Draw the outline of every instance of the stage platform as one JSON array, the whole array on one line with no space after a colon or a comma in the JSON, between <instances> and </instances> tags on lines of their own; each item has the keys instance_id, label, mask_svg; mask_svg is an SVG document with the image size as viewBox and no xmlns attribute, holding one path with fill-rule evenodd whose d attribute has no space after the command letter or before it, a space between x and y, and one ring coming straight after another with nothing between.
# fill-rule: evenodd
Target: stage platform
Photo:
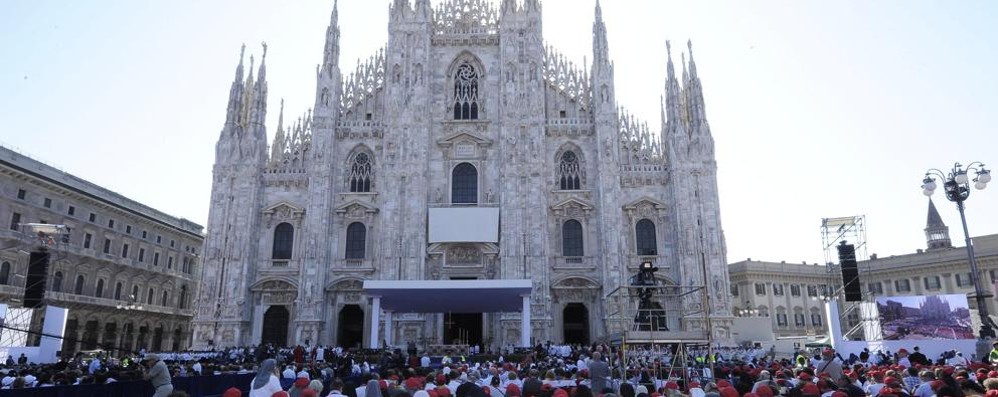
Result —
<instances>
[{"instance_id":1,"label":"stage platform","mask_svg":"<svg viewBox=\"0 0 998 397\"><path fill-rule=\"evenodd\" d=\"M617 342L622 341L628 344L674 344L678 343L689 344L707 344L709 342L704 333L695 331L625 331L627 332L613 334L607 339Z\"/></svg>"}]
</instances>

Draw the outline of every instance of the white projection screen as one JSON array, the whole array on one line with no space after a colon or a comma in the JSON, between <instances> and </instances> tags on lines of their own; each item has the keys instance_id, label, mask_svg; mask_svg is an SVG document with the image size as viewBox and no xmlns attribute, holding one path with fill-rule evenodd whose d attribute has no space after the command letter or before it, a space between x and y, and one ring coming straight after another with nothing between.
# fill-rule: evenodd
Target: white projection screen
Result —
<instances>
[{"instance_id":1,"label":"white projection screen","mask_svg":"<svg viewBox=\"0 0 998 397\"><path fill-rule=\"evenodd\" d=\"M428 243L451 242L498 242L499 222L499 208L467 207L469 208L429 208L429 217Z\"/></svg>"}]
</instances>

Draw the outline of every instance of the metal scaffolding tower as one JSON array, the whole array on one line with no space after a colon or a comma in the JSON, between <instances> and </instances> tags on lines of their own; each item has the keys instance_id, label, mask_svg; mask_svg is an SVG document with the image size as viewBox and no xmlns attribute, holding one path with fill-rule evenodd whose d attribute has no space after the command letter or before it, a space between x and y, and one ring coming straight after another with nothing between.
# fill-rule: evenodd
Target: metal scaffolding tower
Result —
<instances>
[{"instance_id":1,"label":"metal scaffolding tower","mask_svg":"<svg viewBox=\"0 0 998 397\"><path fill-rule=\"evenodd\" d=\"M845 217L822 218L821 233L824 256L829 276L837 279L841 277L841 270L836 246L844 243L854 245L859 275L868 274L870 264L867 249L867 239L865 214ZM849 339L870 339L865 330L876 324L871 323L880 320L867 308L863 308L862 302L846 302L840 298L842 286L831 291L827 291L827 298L835 300L842 307L838 321L842 324L848 325L842 335ZM864 301L872 299L872 295L864 289ZM853 324L849 321L850 317L858 318L857 324ZM836 321L835 318L828 321Z\"/></svg>"}]
</instances>

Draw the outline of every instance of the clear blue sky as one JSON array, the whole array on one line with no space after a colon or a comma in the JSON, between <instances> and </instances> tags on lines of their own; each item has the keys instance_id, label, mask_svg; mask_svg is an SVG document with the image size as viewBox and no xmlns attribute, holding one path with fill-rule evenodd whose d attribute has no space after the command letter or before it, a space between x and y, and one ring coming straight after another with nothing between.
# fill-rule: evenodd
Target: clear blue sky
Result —
<instances>
[{"instance_id":1,"label":"clear blue sky","mask_svg":"<svg viewBox=\"0 0 998 397\"><path fill-rule=\"evenodd\" d=\"M706 96L707 112L716 142L723 221L731 262L746 259L822 262L820 218L866 214L870 252L885 255L909 253L923 246L927 201L918 187L925 169L975 160L998 165L998 50L998 3L987 1L718 1L606 0L602 2L615 66L618 101L657 128L665 67L665 39L673 39L674 59L690 37ZM207 216L214 145L224 120L227 94L242 42L259 57L261 40L269 43L270 135L275 129L279 99L286 98L288 116L303 113L313 102L315 65L319 62L332 1L137 1L115 0L89 2L16 0L5 3L0 23L0 142L163 211L204 223ZM347 71L386 42L388 1L341 0L342 68ZM590 57L593 0L544 0L544 38L578 63ZM998 233L998 182L984 191L975 191L967 205L972 235ZM936 201L956 243L963 245L956 209L937 194Z\"/></svg>"}]
</instances>

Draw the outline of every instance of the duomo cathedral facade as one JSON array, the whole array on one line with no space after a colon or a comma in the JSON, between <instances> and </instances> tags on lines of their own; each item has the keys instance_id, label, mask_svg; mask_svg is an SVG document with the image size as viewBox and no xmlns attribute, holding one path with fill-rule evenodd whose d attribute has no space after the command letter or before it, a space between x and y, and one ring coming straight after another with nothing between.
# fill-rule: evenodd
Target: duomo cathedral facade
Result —
<instances>
[{"instance_id":1,"label":"duomo cathedral facade","mask_svg":"<svg viewBox=\"0 0 998 397\"><path fill-rule=\"evenodd\" d=\"M396 0L390 5L388 44L354 70L341 69L338 12L334 4L321 63L317 68L314 107L299 118L282 117L269 140L265 122L268 106L265 46L258 66L240 60L230 92L226 120L217 144L209 218L203 254L204 271L193 323L193 348L271 343L368 346L372 303L362 288L364 280L532 279L531 325L534 341L588 343L608 335L607 320L614 309L606 294L630 281L641 262L652 262L663 285L706 286L706 299L699 303L715 321L711 325L714 338L730 339L731 301L719 207L713 142L696 67L691 52L679 66L668 60L660 126L650 127L619 107L615 99L614 77L600 5L596 4L590 65L573 65L542 38L542 8L538 0L446 0L432 7L429 0ZM467 342L496 345L519 344L520 313L396 313L390 332L396 342L448 343L457 336ZM463 209L468 219L456 220L438 209ZM472 330L454 334L455 322ZM465 230L449 230L451 225L477 225Z\"/></svg>"}]
</instances>

